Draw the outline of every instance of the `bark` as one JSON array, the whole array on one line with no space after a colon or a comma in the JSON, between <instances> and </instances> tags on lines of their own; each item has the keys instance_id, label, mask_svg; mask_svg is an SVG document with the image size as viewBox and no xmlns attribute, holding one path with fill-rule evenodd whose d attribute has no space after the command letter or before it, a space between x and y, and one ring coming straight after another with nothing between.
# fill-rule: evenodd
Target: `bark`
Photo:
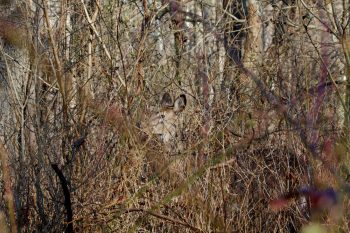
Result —
<instances>
[{"instance_id":1,"label":"bark","mask_svg":"<svg viewBox=\"0 0 350 233\"><path fill-rule=\"evenodd\" d=\"M4 197L7 207L7 208L9 219L11 230L12 233L17 233L17 227L15 209L14 197L12 189L10 173L10 168L8 163L9 157L8 153L7 152L4 147L4 145L2 141L0 141L0 159L2 167L1 168L2 178L4 185ZM0 230L2 228L1 224L0 226Z\"/></svg>"},{"instance_id":2,"label":"bark","mask_svg":"<svg viewBox=\"0 0 350 233\"><path fill-rule=\"evenodd\" d=\"M342 129L343 138L347 141L349 140L350 136L350 30L348 29L343 36L341 43L342 43L342 47L345 59L345 68L346 84L345 88L344 115L344 119Z\"/></svg>"},{"instance_id":3,"label":"bark","mask_svg":"<svg viewBox=\"0 0 350 233\"><path fill-rule=\"evenodd\" d=\"M254 72L257 72L257 67L261 64L262 44L262 24L259 11L259 5L257 1L253 0L248 0L247 13L248 11L247 22L247 37L245 43L245 48L244 52L243 63L246 68L250 69ZM247 81L250 82L252 81Z\"/></svg>"},{"instance_id":4,"label":"bark","mask_svg":"<svg viewBox=\"0 0 350 233\"><path fill-rule=\"evenodd\" d=\"M184 32L185 27L183 9L182 4L182 0L162 0L163 5L168 4L170 14L173 28L175 56L175 65L176 69L175 74L175 79L177 79L178 80L180 85L181 85L180 71L180 67L184 45L185 40L186 40Z\"/></svg>"}]
</instances>

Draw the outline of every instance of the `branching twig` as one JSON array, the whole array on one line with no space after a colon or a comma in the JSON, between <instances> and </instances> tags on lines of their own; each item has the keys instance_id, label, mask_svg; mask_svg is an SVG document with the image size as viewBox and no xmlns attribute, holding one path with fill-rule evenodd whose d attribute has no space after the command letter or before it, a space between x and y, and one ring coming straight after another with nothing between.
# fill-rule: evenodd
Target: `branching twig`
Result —
<instances>
[{"instance_id":1,"label":"branching twig","mask_svg":"<svg viewBox=\"0 0 350 233\"><path fill-rule=\"evenodd\" d=\"M112 58L109 51L108 50L106 45L103 41L101 36L99 34L94 24L94 22L91 18L85 5L84 0L81 0L82 5L84 9L86 19L88 22L91 28L95 35L98 39L101 44L103 49L104 49L106 55L109 60L112 61ZM118 79L124 88L126 86L125 82L117 72Z\"/></svg>"}]
</instances>

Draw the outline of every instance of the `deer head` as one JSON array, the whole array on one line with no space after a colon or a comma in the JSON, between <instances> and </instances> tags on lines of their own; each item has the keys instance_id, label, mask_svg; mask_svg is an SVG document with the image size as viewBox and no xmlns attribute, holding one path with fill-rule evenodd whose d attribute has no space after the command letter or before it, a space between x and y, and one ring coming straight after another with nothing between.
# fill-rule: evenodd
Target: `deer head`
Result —
<instances>
[{"instance_id":1,"label":"deer head","mask_svg":"<svg viewBox=\"0 0 350 233\"><path fill-rule=\"evenodd\" d=\"M169 93L165 93L162 98L160 104L161 105L160 110L158 113L152 115L145 125L144 129L148 134L155 135L159 136L164 144L169 148L170 148L174 145L175 139L178 133L179 118L179 114L185 109L187 103L186 96L182 94L173 101Z\"/></svg>"}]
</instances>

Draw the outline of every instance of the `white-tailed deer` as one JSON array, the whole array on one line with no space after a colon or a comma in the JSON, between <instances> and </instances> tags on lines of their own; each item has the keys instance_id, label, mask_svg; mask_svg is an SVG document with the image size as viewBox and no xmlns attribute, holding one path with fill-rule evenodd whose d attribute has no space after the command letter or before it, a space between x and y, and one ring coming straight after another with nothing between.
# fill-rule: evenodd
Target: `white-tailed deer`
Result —
<instances>
[{"instance_id":1,"label":"white-tailed deer","mask_svg":"<svg viewBox=\"0 0 350 233\"><path fill-rule=\"evenodd\" d=\"M165 93L162 98L160 103L161 107L159 113L153 114L149 120L143 124L143 129L147 134L159 136L162 141L168 149L174 149L176 145L176 137L179 133L179 129L178 125L180 124L179 117L179 113L185 109L187 103L186 96L182 94L173 101L169 93Z\"/></svg>"}]
</instances>

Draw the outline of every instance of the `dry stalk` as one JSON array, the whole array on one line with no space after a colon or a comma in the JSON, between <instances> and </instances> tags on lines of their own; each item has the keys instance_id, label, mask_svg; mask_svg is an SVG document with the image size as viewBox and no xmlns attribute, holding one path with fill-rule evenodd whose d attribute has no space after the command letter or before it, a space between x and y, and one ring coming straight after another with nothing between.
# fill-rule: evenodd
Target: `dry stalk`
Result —
<instances>
[{"instance_id":1,"label":"dry stalk","mask_svg":"<svg viewBox=\"0 0 350 233\"><path fill-rule=\"evenodd\" d=\"M94 24L94 20L95 14L94 14L92 19L89 14L85 4L83 0L81 0L82 5L84 9L86 19L88 22L91 28L95 34L95 35L98 39L101 44L103 49L104 49L106 55L109 60L112 61L112 58L109 51L108 50L106 45L103 41L101 35L100 37L99 33L96 28ZM124 87L126 86L125 82L121 77L119 73L120 72L117 72L117 76L122 86ZM96 13L97 9L95 12Z\"/></svg>"},{"instance_id":2,"label":"dry stalk","mask_svg":"<svg viewBox=\"0 0 350 233\"><path fill-rule=\"evenodd\" d=\"M66 98L65 93L66 93L63 80L62 73L62 66L59 57L58 47L54 38L53 35L52 27L50 21L48 13L48 5L47 0L43 0L43 9L45 18L46 26L50 41L51 44L54 57L56 72L56 79L59 86L59 90L62 96L63 102L63 106L66 106Z\"/></svg>"}]
</instances>

